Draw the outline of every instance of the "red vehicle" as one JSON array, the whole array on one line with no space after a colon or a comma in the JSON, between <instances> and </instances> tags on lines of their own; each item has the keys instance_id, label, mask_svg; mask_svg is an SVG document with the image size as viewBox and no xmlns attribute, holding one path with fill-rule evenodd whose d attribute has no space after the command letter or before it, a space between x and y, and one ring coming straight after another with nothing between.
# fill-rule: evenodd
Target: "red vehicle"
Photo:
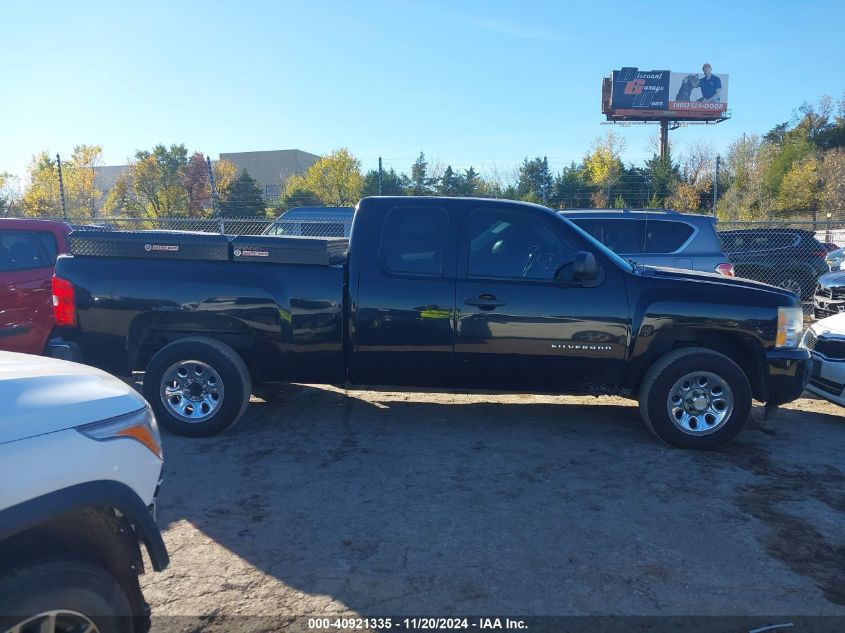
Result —
<instances>
[{"instance_id":1,"label":"red vehicle","mask_svg":"<svg viewBox=\"0 0 845 633\"><path fill-rule=\"evenodd\" d=\"M63 358L68 357L67 344L50 345L49 340L54 328L51 284L57 255L67 251L68 242L67 237L72 228L67 224L55 221L0 218L0 350L36 354L43 354Z\"/></svg>"}]
</instances>

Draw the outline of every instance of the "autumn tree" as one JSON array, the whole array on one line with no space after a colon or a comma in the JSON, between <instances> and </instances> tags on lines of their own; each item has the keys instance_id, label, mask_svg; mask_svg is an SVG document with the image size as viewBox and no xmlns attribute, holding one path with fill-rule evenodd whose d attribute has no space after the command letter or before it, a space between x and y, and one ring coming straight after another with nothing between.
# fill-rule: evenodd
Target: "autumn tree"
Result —
<instances>
[{"instance_id":1,"label":"autumn tree","mask_svg":"<svg viewBox=\"0 0 845 633\"><path fill-rule=\"evenodd\" d=\"M199 152L195 152L188 160L184 172L183 183L187 198L187 212L189 216L194 217L206 216L213 212L211 184L208 175L208 165L205 156ZM224 159L212 163L212 172L215 188L221 201L225 201L229 194L229 190L238 175L237 168L232 162Z\"/></svg>"},{"instance_id":2,"label":"autumn tree","mask_svg":"<svg viewBox=\"0 0 845 633\"><path fill-rule=\"evenodd\" d=\"M62 213L60 198L57 163L45 150L33 156L27 170L29 182L22 198L22 207L25 215L33 217L58 216Z\"/></svg>"},{"instance_id":3,"label":"autumn tree","mask_svg":"<svg viewBox=\"0 0 845 633\"><path fill-rule=\"evenodd\" d=\"M296 190L312 192L325 206L345 207L354 206L360 198L363 185L363 178L360 172L360 161L345 148L342 148L323 156L302 175L293 175L286 184L285 195Z\"/></svg>"},{"instance_id":4,"label":"autumn tree","mask_svg":"<svg viewBox=\"0 0 845 633\"><path fill-rule=\"evenodd\" d=\"M612 130L607 132L605 136L594 141L591 149L584 158L584 172L587 182L596 188L592 196L593 207L599 208L608 206L610 198L610 191L617 183L624 169L621 156L626 146L625 140Z\"/></svg>"},{"instance_id":5,"label":"autumn tree","mask_svg":"<svg viewBox=\"0 0 845 633\"><path fill-rule=\"evenodd\" d=\"M0 172L0 216L4 217L10 214L19 202L20 192L19 194L18 178L7 172Z\"/></svg>"},{"instance_id":6,"label":"autumn tree","mask_svg":"<svg viewBox=\"0 0 845 633\"><path fill-rule=\"evenodd\" d=\"M845 148L836 148L825 153L819 165L819 174L822 181L822 197L825 208L829 211L834 212L845 213Z\"/></svg>"},{"instance_id":7,"label":"autumn tree","mask_svg":"<svg viewBox=\"0 0 845 633\"><path fill-rule=\"evenodd\" d=\"M814 156L809 156L794 164L784 176L777 200L778 211L792 215L803 213L808 213L812 216L812 220L816 221L821 199L821 193L818 163Z\"/></svg>"},{"instance_id":8,"label":"autumn tree","mask_svg":"<svg viewBox=\"0 0 845 633\"><path fill-rule=\"evenodd\" d=\"M186 146L173 144L169 148L160 144L155 146L151 152L142 150L136 152L135 159L129 166L129 178L134 193L143 205L147 215L154 217L169 217L183 215L187 212L187 193L183 184L188 161Z\"/></svg>"}]
</instances>

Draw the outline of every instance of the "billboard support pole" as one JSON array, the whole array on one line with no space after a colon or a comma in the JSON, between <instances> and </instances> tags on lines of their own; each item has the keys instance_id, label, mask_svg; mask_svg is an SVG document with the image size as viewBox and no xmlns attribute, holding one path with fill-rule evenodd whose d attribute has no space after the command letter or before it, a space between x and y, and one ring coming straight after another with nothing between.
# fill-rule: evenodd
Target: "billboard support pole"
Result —
<instances>
[{"instance_id":1,"label":"billboard support pole","mask_svg":"<svg viewBox=\"0 0 845 633\"><path fill-rule=\"evenodd\" d=\"M660 153L660 159L665 160L668 155L668 141L669 121L666 119L662 119L660 122L660 145L659 149Z\"/></svg>"},{"instance_id":2,"label":"billboard support pole","mask_svg":"<svg viewBox=\"0 0 845 633\"><path fill-rule=\"evenodd\" d=\"M715 164L715 170L713 191L713 195L712 212L715 217L716 214L716 208L718 197L718 184L719 178L720 160L720 156L717 154Z\"/></svg>"}]
</instances>

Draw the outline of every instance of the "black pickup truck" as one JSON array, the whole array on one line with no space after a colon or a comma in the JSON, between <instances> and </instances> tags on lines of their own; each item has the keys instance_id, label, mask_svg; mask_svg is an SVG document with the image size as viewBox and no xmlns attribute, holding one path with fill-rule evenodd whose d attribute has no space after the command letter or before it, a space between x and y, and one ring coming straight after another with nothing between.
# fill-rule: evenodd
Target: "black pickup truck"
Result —
<instances>
[{"instance_id":1,"label":"black pickup truck","mask_svg":"<svg viewBox=\"0 0 845 633\"><path fill-rule=\"evenodd\" d=\"M220 432L240 419L252 394L268 398L286 382L626 395L638 398L643 419L653 433L671 445L688 448L712 448L733 439L747 422L753 398L766 403L768 412L800 396L808 376L809 354L798 347L803 315L796 295L756 282L707 273L639 267L623 260L558 213L539 205L487 199L380 197L363 199L356 209L350 241L311 238L249 237L155 233L88 232L71 235L71 255L58 258L54 288L55 316L70 347L80 350L82 360L119 374L145 370L144 391L162 425L178 434L201 436Z\"/></svg>"}]
</instances>

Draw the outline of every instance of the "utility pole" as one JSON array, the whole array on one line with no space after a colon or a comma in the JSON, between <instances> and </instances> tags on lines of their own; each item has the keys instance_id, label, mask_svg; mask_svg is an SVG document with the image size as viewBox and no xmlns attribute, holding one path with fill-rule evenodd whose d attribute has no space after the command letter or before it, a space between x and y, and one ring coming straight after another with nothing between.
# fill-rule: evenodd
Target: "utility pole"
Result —
<instances>
[{"instance_id":1,"label":"utility pole","mask_svg":"<svg viewBox=\"0 0 845 633\"><path fill-rule=\"evenodd\" d=\"M62 213L65 220L68 218L64 190L60 156L58 153L56 156L57 161L58 177L60 196L60 200Z\"/></svg>"},{"instance_id":2,"label":"utility pole","mask_svg":"<svg viewBox=\"0 0 845 633\"><path fill-rule=\"evenodd\" d=\"M719 168L720 170L720 157L718 154L716 157L713 193L712 212L715 217L716 214L716 208L718 196Z\"/></svg>"},{"instance_id":3,"label":"utility pole","mask_svg":"<svg viewBox=\"0 0 845 633\"><path fill-rule=\"evenodd\" d=\"M660 122L660 146L659 144L660 159L665 160L668 155L668 139L669 123L668 119L662 119Z\"/></svg>"},{"instance_id":4,"label":"utility pole","mask_svg":"<svg viewBox=\"0 0 845 633\"><path fill-rule=\"evenodd\" d=\"M383 174L382 157L379 157L378 178L378 194L382 196L383 180Z\"/></svg>"},{"instance_id":5,"label":"utility pole","mask_svg":"<svg viewBox=\"0 0 845 633\"><path fill-rule=\"evenodd\" d=\"M96 218L95 199L95 176L96 178L95 168L92 159L91 170L92 183L91 194L91 212L92 218Z\"/></svg>"}]
</instances>

